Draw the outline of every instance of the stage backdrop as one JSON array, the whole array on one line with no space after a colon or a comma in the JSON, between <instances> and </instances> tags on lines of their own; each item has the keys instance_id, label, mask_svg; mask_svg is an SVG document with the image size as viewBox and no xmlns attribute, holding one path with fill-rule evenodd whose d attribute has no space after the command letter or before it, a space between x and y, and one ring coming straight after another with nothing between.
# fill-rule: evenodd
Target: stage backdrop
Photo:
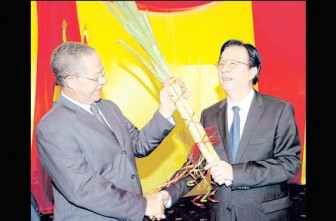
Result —
<instances>
[{"instance_id":1,"label":"stage backdrop","mask_svg":"<svg viewBox=\"0 0 336 221\"><path fill-rule=\"evenodd\" d=\"M147 10L152 28L157 41L174 76L182 76L191 95L190 102L199 117L201 110L227 96L220 88L215 67L221 45L230 38L237 38L255 45L260 51L263 61L259 84L255 88L261 92L276 96L291 102L295 109L295 118L297 122L302 144L301 158L303 162L302 167L292 183L306 184L305 137L306 113L306 27L306 3L302 1L194 1L187 2L181 1L167 2L137 1L139 9ZM142 128L158 107L160 84L131 53L118 43L119 38L143 54L142 50L135 40L128 35L119 22L102 2L82 1L37 2L31 1L31 141L31 190L38 202L40 213L53 213L50 180L40 164L36 148L35 127L40 118L52 107L53 102L57 102L60 90L56 87L49 63L52 50L63 41L82 41L86 35L86 42L97 50L107 71L106 77L107 83L103 90L103 97L112 100L117 103L123 112L138 128ZM148 192L166 181L180 168L187 156L193 142L188 130L176 112L177 127L150 156L136 160L144 192Z\"/></svg>"}]
</instances>

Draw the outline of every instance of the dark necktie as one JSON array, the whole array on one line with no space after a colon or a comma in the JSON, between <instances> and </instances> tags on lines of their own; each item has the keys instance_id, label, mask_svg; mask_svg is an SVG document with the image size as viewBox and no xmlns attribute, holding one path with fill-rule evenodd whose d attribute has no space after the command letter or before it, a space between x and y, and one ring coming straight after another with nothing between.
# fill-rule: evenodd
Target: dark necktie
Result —
<instances>
[{"instance_id":1,"label":"dark necktie","mask_svg":"<svg viewBox=\"0 0 336 221\"><path fill-rule=\"evenodd\" d=\"M110 130L111 130L110 128L103 118L98 109L96 105L95 104L91 104L90 107L90 109L94 115L104 126Z\"/></svg>"},{"instance_id":2,"label":"dark necktie","mask_svg":"<svg viewBox=\"0 0 336 221\"><path fill-rule=\"evenodd\" d=\"M234 163L236 156L239 144L240 138L240 119L238 111L241 109L237 106L233 106L232 109L234 113L233 116L233 121L231 125L230 132L231 147L232 153L232 157Z\"/></svg>"}]
</instances>

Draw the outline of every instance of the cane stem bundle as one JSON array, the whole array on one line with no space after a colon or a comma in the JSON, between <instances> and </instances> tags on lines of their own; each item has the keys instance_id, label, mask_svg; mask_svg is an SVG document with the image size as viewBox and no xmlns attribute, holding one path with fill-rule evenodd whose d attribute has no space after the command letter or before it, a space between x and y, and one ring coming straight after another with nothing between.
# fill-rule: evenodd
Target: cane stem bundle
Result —
<instances>
[{"instance_id":1,"label":"cane stem bundle","mask_svg":"<svg viewBox=\"0 0 336 221\"><path fill-rule=\"evenodd\" d=\"M122 23L125 30L133 37L146 53L151 62L151 63L148 62L138 53L121 40L118 41L127 49L152 73L161 83L172 76L164 57L160 50L153 34L148 17L148 12L143 12L139 11L135 2L136 1L112 1L116 8L113 7L111 2L103 2L108 7L118 20ZM207 161L210 162L220 159L213 147L204 129L190 104L187 99L182 96L183 94L179 85L173 83L169 91L170 95L175 102L176 107L179 113L189 130L196 144L198 144L200 150Z\"/></svg>"}]
</instances>

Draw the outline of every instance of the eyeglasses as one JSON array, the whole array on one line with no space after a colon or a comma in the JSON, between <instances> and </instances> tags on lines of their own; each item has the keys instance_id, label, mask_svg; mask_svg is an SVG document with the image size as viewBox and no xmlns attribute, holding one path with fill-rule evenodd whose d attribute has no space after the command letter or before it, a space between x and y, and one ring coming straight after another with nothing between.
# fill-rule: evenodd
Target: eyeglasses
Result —
<instances>
[{"instance_id":1,"label":"eyeglasses","mask_svg":"<svg viewBox=\"0 0 336 221\"><path fill-rule=\"evenodd\" d=\"M217 64L216 65L218 69L219 67L219 69L223 68L226 63L227 65L230 69L233 69L237 67L239 63L242 64L249 66L249 64L242 62L232 59L228 59L226 60L222 60Z\"/></svg>"},{"instance_id":2,"label":"eyeglasses","mask_svg":"<svg viewBox=\"0 0 336 221\"><path fill-rule=\"evenodd\" d=\"M63 77L64 79L69 76L81 77L82 78L96 82L98 82L100 78L104 78L105 76L105 72L106 74L105 70L103 71L98 73L98 78L94 79L82 76L76 75L67 75Z\"/></svg>"}]
</instances>

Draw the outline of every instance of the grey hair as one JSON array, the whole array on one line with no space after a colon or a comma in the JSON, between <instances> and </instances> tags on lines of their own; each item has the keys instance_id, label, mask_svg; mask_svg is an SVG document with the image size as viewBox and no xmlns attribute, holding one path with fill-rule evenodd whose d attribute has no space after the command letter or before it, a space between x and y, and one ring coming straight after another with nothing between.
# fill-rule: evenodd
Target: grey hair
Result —
<instances>
[{"instance_id":1,"label":"grey hair","mask_svg":"<svg viewBox=\"0 0 336 221\"><path fill-rule=\"evenodd\" d=\"M94 49L86 44L78 42L65 42L60 45L56 48L54 50L52 54L50 62L53 73L56 79L57 84L61 87L65 86L64 85L64 78L68 75L81 75L86 69L83 60L84 57L96 53L95 49Z\"/></svg>"}]
</instances>

